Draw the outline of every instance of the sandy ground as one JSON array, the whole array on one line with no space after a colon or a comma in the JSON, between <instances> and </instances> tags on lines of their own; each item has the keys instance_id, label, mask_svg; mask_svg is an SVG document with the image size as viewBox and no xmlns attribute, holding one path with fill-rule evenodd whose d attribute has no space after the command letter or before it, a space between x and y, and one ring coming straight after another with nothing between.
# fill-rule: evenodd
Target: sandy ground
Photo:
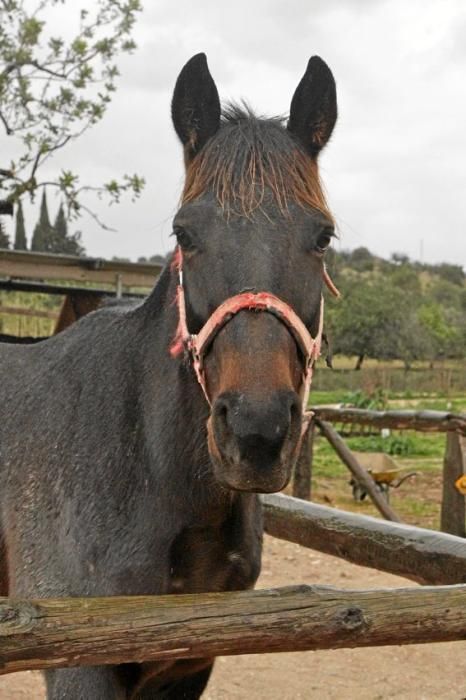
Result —
<instances>
[{"instance_id":1,"label":"sandy ground","mask_svg":"<svg viewBox=\"0 0 466 700\"><path fill-rule=\"evenodd\" d=\"M326 651L277 654L223 658L218 659L209 685L203 697L207 700L381 700L395 698L399 700L466 700L466 642ZM378 588L415 585L403 579L360 567L284 542L267 538L265 545L262 574L258 584L261 588L302 583L316 583L349 588ZM44 700L44 689L40 673L29 672L0 677L0 700Z\"/></svg>"}]
</instances>

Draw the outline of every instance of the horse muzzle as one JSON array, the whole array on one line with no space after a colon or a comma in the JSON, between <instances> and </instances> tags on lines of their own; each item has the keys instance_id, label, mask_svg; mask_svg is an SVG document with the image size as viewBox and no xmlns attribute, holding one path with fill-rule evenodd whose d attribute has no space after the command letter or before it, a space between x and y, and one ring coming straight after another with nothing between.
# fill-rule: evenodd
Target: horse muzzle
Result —
<instances>
[{"instance_id":1,"label":"horse muzzle","mask_svg":"<svg viewBox=\"0 0 466 700\"><path fill-rule=\"evenodd\" d=\"M225 486L235 490L267 493L281 490L289 481L299 448L301 428L301 399L295 392L287 390L277 390L264 401L264 397L255 398L238 391L229 391L222 394L214 401L208 425L209 447L216 479Z\"/></svg>"}]
</instances>

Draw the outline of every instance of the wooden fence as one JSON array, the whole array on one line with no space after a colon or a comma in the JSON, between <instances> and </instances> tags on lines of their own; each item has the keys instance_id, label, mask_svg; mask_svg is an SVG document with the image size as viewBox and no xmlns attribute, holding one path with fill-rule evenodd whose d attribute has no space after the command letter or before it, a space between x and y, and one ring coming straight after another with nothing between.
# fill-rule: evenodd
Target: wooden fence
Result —
<instances>
[{"instance_id":1,"label":"wooden fence","mask_svg":"<svg viewBox=\"0 0 466 700\"><path fill-rule=\"evenodd\" d=\"M25 316L49 319L48 329L42 339L51 334L60 332L80 318L98 307L104 297L144 296L152 287L161 270L161 265L149 263L134 263L96 258L80 257L24 251L0 250L0 291L57 295L62 297L61 309L57 313L49 311L3 304L0 298L0 316L12 317L17 319L15 332L1 333L0 342L35 342L35 337L23 338L21 318Z\"/></svg>"},{"instance_id":2,"label":"wooden fence","mask_svg":"<svg viewBox=\"0 0 466 700\"><path fill-rule=\"evenodd\" d=\"M207 594L16 601L4 600L0 605L1 674L24 670L151 661L204 658L225 655L279 652L463 640L466 635L466 586L451 586L384 590L350 591L317 586L298 586L279 589Z\"/></svg>"},{"instance_id":3,"label":"wooden fence","mask_svg":"<svg viewBox=\"0 0 466 700\"><path fill-rule=\"evenodd\" d=\"M296 467L292 495L309 501L311 494L311 475L313 456L313 446L316 428L326 438L357 481L363 485L370 498L383 516L389 520L397 522L399 518L378 489L376 484L370 473L360 465L357 459L332 425L332 423L367 426L378 429L387 428L401 430L408 429L429 432L446 432L446 445L443 472L443 486L441 520L441 531L466 538L466 521L465 498L456 486L457 481L466 474L466 415L435 411L377 411L349 408L333 408L317 406L313 408L315 416L307 433L300 458Z\"/></svg>"},{"instance_id":4,"label":"wooden fence","mask_svg":"<svg viewBox=\"0 0 466 700\"><path fill-rule=\"evenodd\" d=\"M133 597L31 600L0 599L0 673L63 667L211 657L219 655L292 651L463 640L466 636L466 585L443 585L434 587L351 591L319 586L296 586L277 589L226 593ZM280 495L262 496L266 531L272 535L339 556L359 564L372 566L424 582L452 584L466 582L466 545L461 538L339 511Z\"/></svg>"},{"instance_id":5,"label":"wooden fence","mask_svg":"<svg viewBox=\"0 0 466 700\"><path fill-rule=\"evenodd\" d=\"M77 666L213 657L219 655L324 649L464 640L466 635L466 543L464 539L447 534L344 512L282 495L262 496L265 530L271 535L360 564L403 576L424 584L441 584L434 587L353 591L315 586L297 586L278 589L227 593L133 597L31 600L0 599L0 673Z\"/></svg>"}]
</instances>

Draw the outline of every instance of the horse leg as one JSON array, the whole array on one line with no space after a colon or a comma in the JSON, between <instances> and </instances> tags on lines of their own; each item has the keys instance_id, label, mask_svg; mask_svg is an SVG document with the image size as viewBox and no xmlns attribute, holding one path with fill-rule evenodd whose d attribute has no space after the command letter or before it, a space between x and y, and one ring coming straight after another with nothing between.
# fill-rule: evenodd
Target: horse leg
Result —
<instances>
[{"instance_id":1,"label":"horse leg","mask_svg":"<svg viewBox=\"0 0 466 700\"><path fill-rule=\"evenodd\" d=\"M208 682L213 666L212 659L195 661L189 660L175 662L168 673L159 677L155 676L147 680L134 692L129 697L133 700L199 700Z\"/></svg>"},{"instance_id":2,"label":"horse leg","mask_svg":"<svg viewBox=\"0 0 466 700\"><path fill-rule=\"evenodd\" d=\"M72 668L46 671L45 676L47 692L47 700L126 700L126 693L123 686L119 680L116 670L110 666L104 667Z\"/></svg>"}]
</instances>

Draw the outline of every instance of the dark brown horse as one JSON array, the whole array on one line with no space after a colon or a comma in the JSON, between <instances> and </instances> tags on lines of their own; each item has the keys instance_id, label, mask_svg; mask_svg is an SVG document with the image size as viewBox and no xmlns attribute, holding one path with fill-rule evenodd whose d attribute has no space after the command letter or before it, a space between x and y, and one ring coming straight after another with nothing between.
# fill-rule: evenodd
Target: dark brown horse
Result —
<instances>
[{"instance_id":1,"label":"dark brown horse","mask_svg":"<svg viewBox=\"0 0 466 700\"><path fill-rule=\"evenodd\" d=\"M127 595L233 590L253 587L260 569L262 526L257 492L277 491L287 484L301 443L303 389L319 331L324 255L332 237L332 223L318 178L317 156L330 137L336 118L335 82L327 65L317 57L312 58L292 100L289 120L259 118L245 108L229 107L223 111L203 53L191 59L177 80L172 107L174 126L185 148L186 178L181 207L172 225L178 244L173 263L165 268L152 294L139 306L112 306L93 313L52 339L33 346L0 346L0 588L3 595L34 597ZM95 700L134 698L199 698L207 682L213 659L186 662L47 671L48 698ZM205 334L200 355L190 334ZM204 393L196 378L196 368L203 383Z\"/></svg>"}]
</instances>

